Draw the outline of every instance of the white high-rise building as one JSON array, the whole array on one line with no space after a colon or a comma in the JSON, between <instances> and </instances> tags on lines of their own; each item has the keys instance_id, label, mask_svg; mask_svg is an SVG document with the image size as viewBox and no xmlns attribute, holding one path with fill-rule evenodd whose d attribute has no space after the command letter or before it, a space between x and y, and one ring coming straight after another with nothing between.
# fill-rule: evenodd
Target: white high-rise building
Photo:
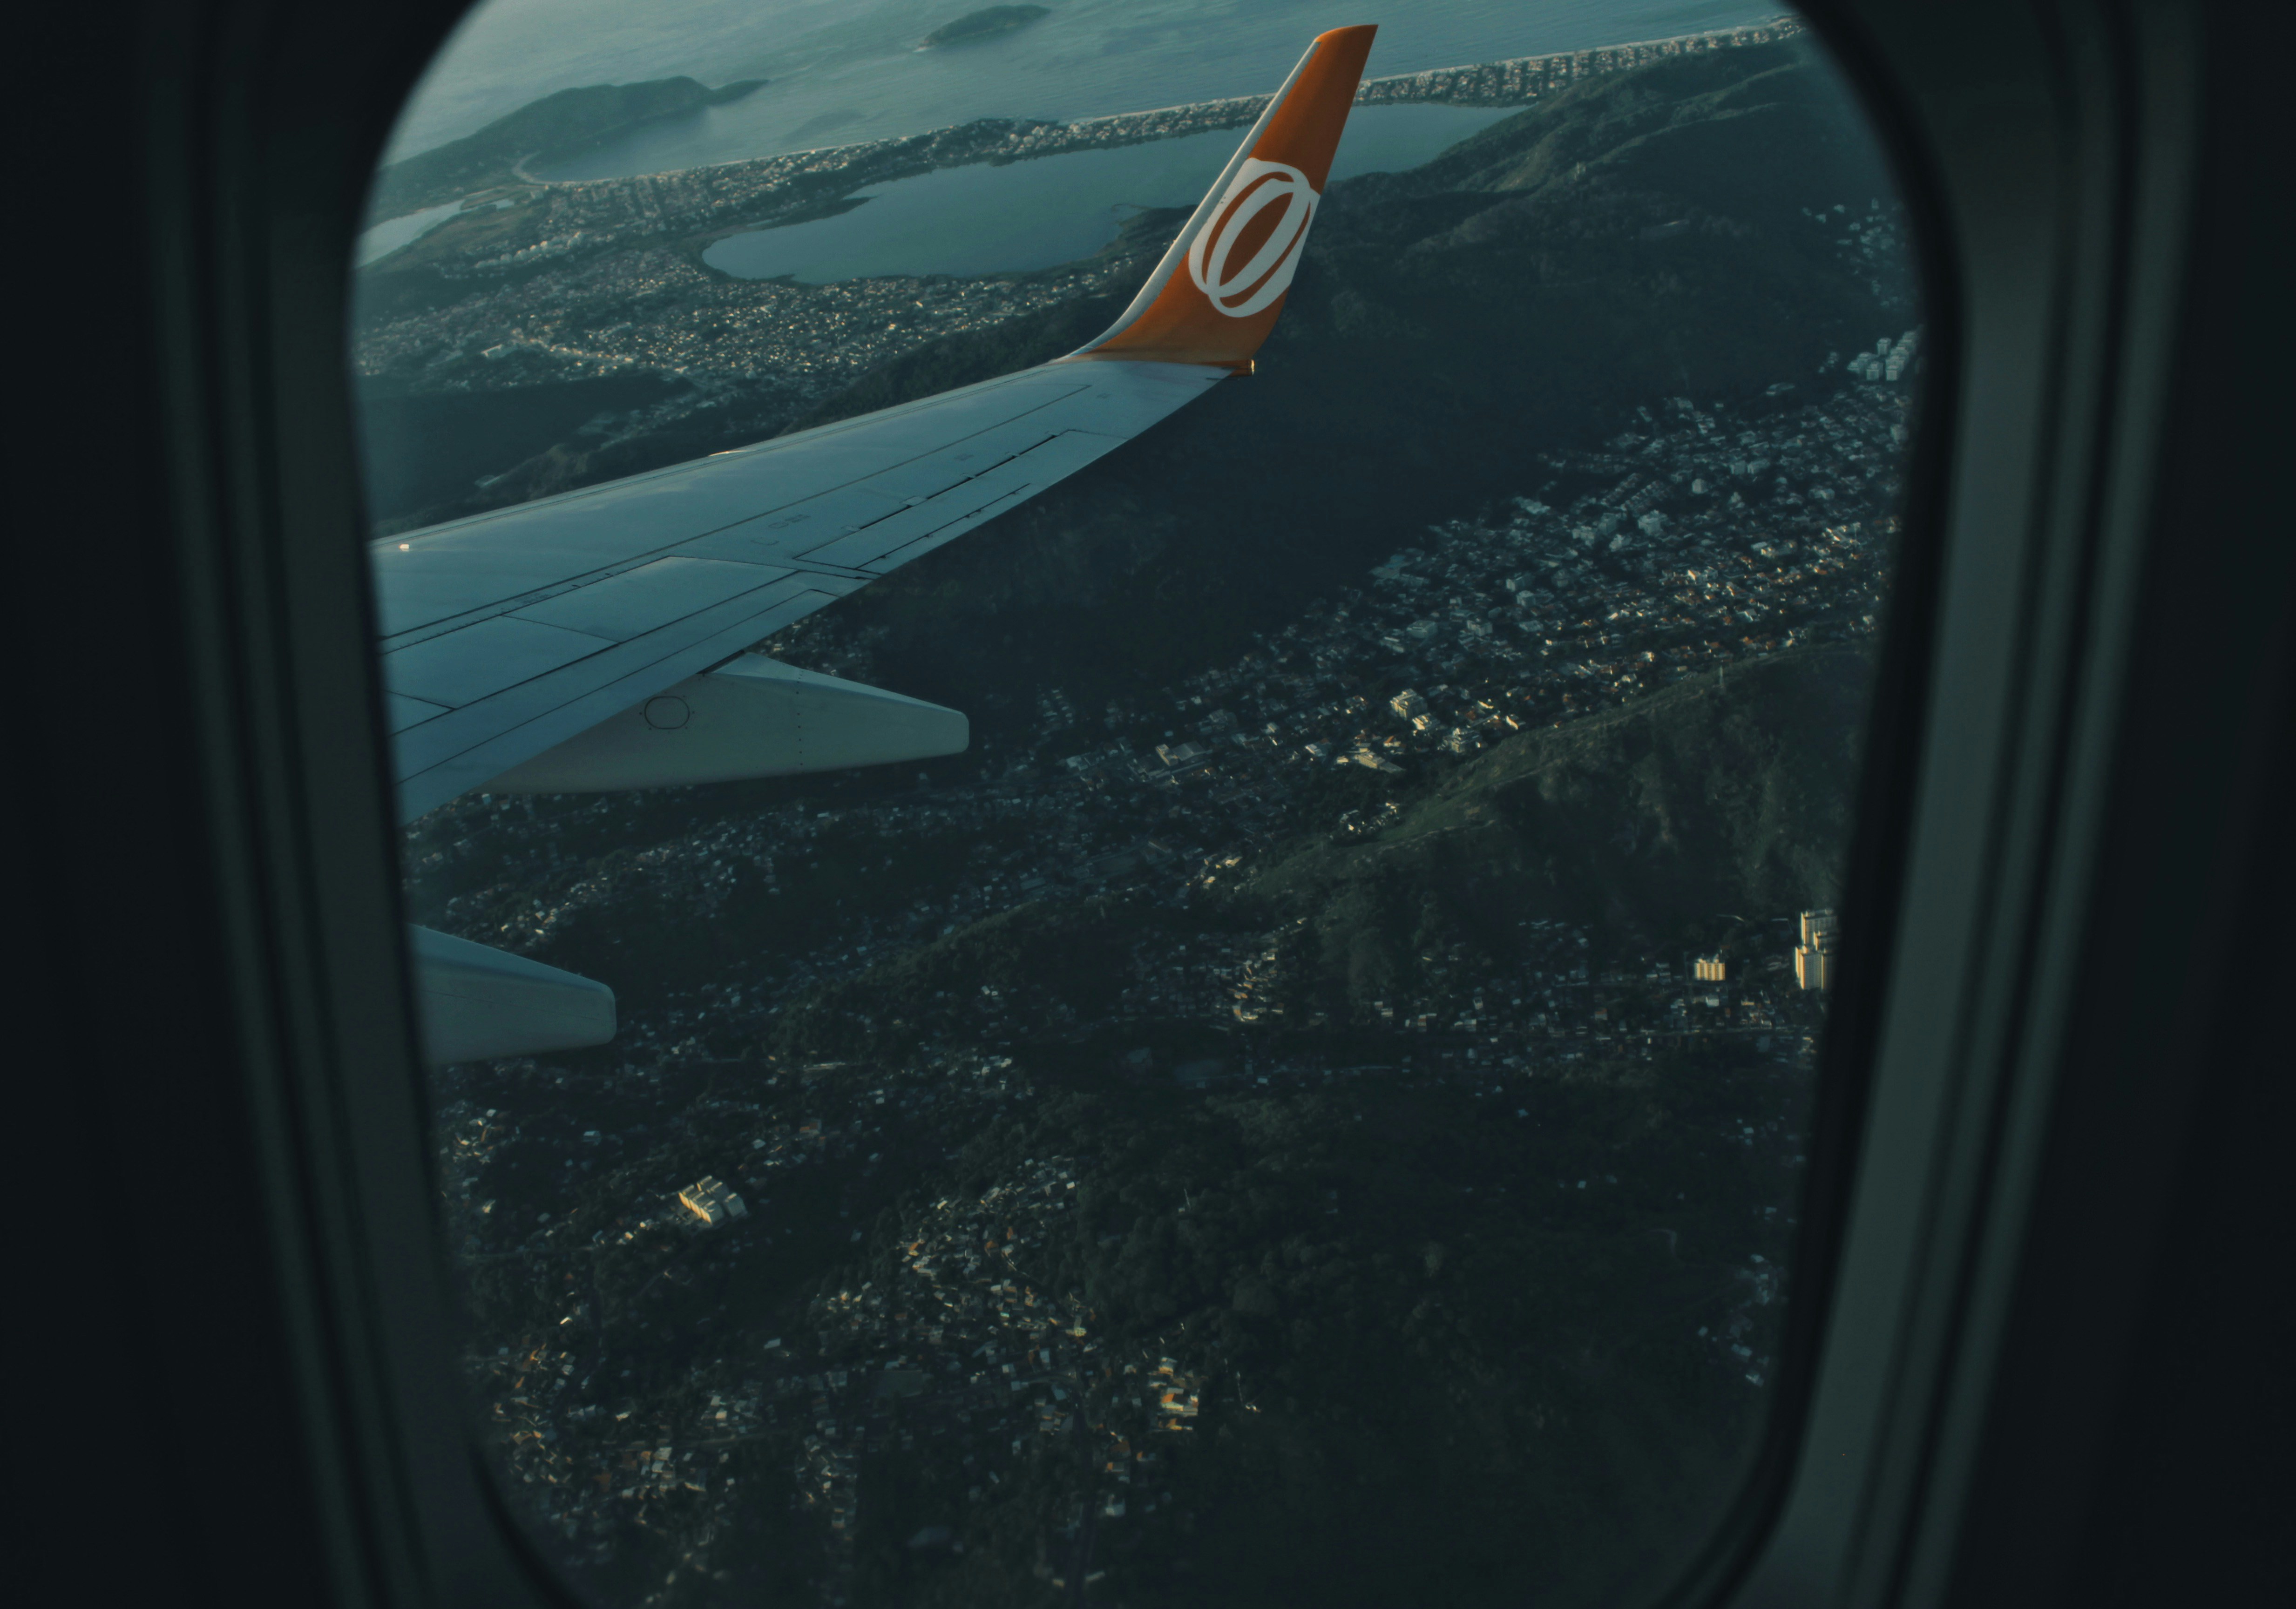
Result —
<instances>
[{"instance_id":1,"label":"white high-rise building","mask_svg":"<svg viewBox=\"0 0 2296 1609\"><path fill-rule=\"evenodd\" d=\"M1830 907L1801 913L1800 926L1800 940L1795 951L1795 973L1799 986L1805 990L1822 990L1833 988L1841 959L1838 917Z\"/></svg>"},{"instance_id":2,"label":"white high-rise building","mask_svg":"<svg viewBox=\"0 0 2296 1609\"><path fill-rule=\"evenodd\" d=\"M678 1193L678 1201L708 1225L715 1227L729 1219L747 1217L746 1205L740 1197L712 1175L704 1177Z\"/></svg>"}]
</instances>

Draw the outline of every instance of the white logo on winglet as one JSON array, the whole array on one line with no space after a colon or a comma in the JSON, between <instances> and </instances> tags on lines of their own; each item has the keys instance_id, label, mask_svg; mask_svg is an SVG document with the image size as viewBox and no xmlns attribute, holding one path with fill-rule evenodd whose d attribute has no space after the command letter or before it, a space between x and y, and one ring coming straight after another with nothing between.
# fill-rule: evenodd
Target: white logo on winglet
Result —
<instances>
[{"instance_id":1,"label":"white logo on winglet","mask_svg":"<svg viewBox=\"0 0 2296 1609\"><path fill-rule=\"evenodd\" d=\"M1320 197L1301 171L1288 165L1247 158L1214 209L1209 225L1191 245L1187 260L1192 280L1218 311L1233 317L1246 317L1268 307L1290 287L1301 253L1301 246ZM1264 210L1281 206L1271 232L1246 262L1237 264L1234 259L1248 227Z\"/></svg>"}]
</instances>

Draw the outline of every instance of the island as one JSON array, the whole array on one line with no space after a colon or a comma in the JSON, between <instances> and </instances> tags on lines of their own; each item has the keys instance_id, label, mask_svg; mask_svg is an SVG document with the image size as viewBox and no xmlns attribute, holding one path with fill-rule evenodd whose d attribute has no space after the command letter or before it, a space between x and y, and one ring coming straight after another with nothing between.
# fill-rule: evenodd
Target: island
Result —
<instances>
[{"instance_id":1,"label":"island","mask_svg":"<svg viewBox=\"0 0 2296 1609\"><path fill-rule=\"evenodd\" d=\"M996 5L973 12L931 32L922 42L922 48L934 48L948 45L975 42L1016 30L1048 15L1048 7L1033 4Z\"/></svg>"}]
</instances>

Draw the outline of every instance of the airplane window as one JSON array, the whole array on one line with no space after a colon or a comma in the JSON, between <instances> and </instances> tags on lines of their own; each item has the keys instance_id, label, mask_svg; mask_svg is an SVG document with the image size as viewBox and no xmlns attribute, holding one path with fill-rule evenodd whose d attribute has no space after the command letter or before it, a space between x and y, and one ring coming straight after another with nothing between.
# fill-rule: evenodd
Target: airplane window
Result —
<instances>
[{"instance_id":1,"label":"airplane window","mask_svg":"<svg viewBox=\"0 0 2296 1609\"><path fill-rule=\"evenodd\" d=\"M1821 1040L1845 953L1835 915L1923 346L1919 285L1888 165L1845 80L1798 21L1756 0L894 4L890 0L489 0L468 15L406 105L371 193L350 331L443 1231L463 1301L473 1422L511 1511L582 1594L604 1605L1616 1605L1658 1594L1708 1540L1745 1479L1774 1401Z\"/></svg>"}]
</instances>

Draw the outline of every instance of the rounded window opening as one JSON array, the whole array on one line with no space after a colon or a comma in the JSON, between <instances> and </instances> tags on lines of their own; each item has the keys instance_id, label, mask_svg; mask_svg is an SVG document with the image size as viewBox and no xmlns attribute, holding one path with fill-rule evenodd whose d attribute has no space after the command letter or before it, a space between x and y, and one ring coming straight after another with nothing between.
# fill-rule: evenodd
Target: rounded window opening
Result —
<instances>
[{"instance_id":1,"label":"rounded window opening","mask_svg":"<svg viewBox=\"0 0 2296 1609\"><path fill-rule=\"evenodd\" d=\"M1923 344L1908 232L1886 163L1843 78L1799 22L1767 5L1443 4L944 6L494 0L470 13L410 100L374 184L356 270L353 354L419 975L464 1005L426 1016L442 1221L464 1299L474 1421L511 1509L576 1587L600 1604L1611 1605L1656 1596L1710 1543L1747 1479L1776 1399L1819 1046L1847 952L1835 917Z\"/></svg>"}]
</instances>

